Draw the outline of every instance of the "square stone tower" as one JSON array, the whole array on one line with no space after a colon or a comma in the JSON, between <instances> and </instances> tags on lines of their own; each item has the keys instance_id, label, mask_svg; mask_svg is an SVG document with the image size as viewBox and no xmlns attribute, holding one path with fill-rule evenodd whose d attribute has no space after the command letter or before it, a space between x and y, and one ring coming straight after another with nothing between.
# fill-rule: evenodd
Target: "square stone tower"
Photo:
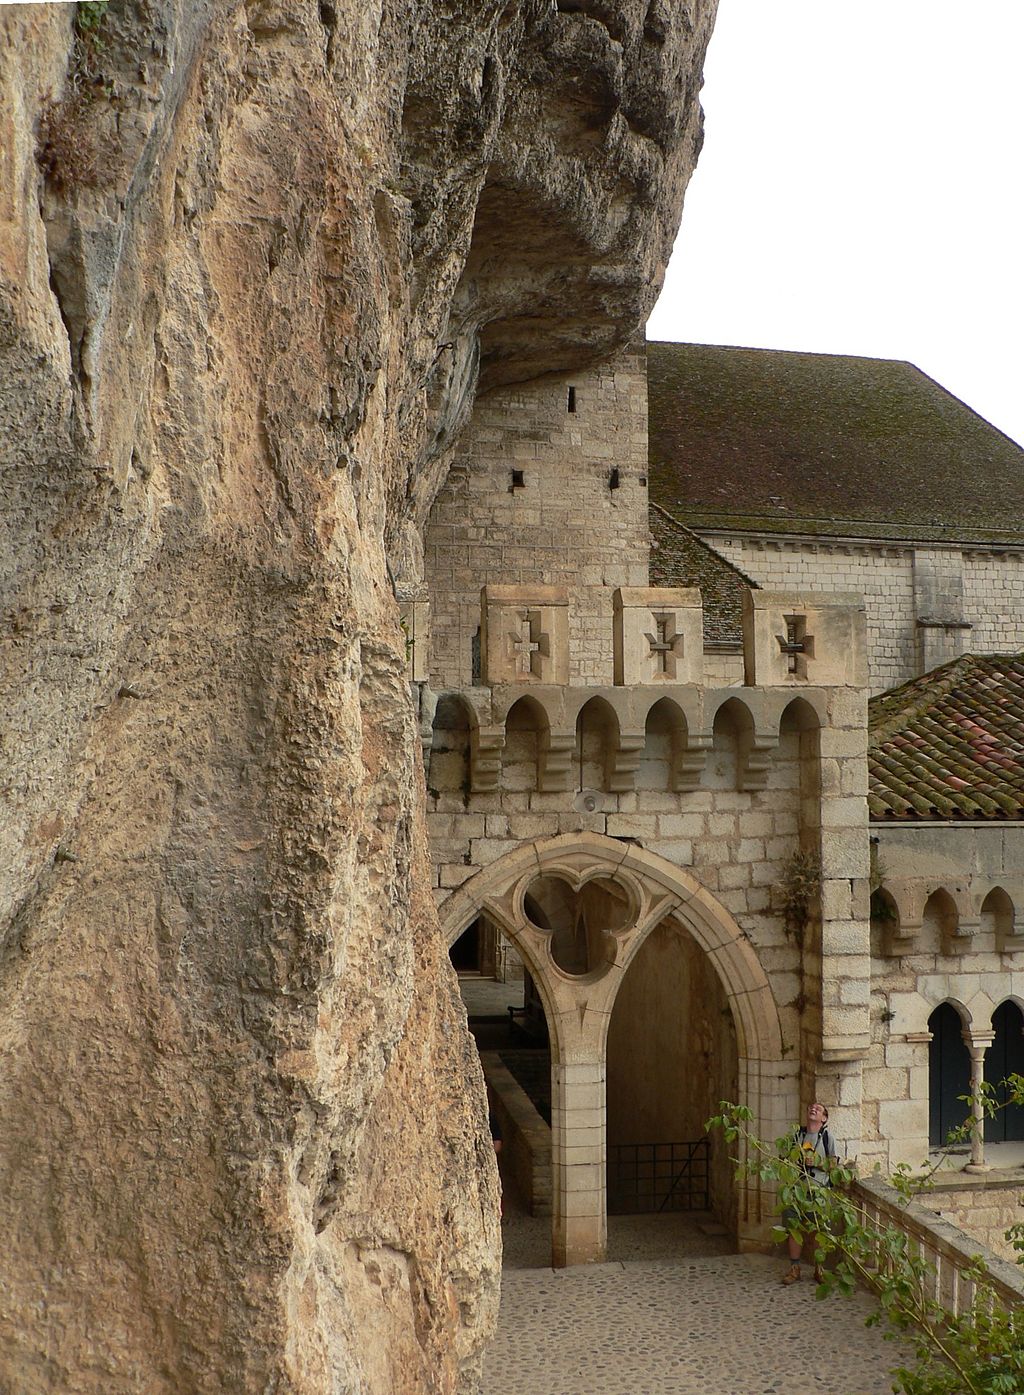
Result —
<instances>
[{"instance_id":1,"label":"square stone tower","mask_svg":"<svg viewBox=\"0 0 1024 1395\"><path fill-rule=\"evenodd\" d=\"M435 503L425 537L425 581L430 594L433 632L431 683L437 690L478 685L486 656L480 654L481 587L525 587L521 631L530 629L530 614L546 603L542 592L531 605L529 588L562 588L568 623L567 674L554 682L613 683L612 599L614 588L648 586L647 399L645 346L641 343L571 380L556 378L493 392L479 401L444 488ZM537 616L532 617L534 637L520 633L519 644L537 643Z\"/></svg>"}]
</instances>

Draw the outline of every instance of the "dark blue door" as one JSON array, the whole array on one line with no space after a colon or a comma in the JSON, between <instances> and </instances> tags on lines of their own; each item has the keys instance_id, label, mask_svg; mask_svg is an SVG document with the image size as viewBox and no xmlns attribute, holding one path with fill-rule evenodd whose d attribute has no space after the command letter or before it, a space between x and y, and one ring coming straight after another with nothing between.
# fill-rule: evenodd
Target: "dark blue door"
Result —
<instances>
[{"instance_id":1,"label":"dark blue door","mask_svg":"<svg viewBox=\"0 0 1024 1395\"><path fill-rule=\"evenodd\" d=\"M985 1054L984 1079L995 1087L999 1101L1006 1101L1007 1091L1000 1085L1012 1073L1024 1075L1024 1015L1016 1004L1008 1000L998 1006L991 1019L996 1038ZM1007 1105L995 1117L985 1120L985 1142L999 1142L1024 1140L1024 1108L1018 1105Z\"/></svg>"},{"instance_id":2,"label":"dark blue door","mask_svg":"<svg viewBox=\"0 0 1024 1395\"><path fill-rule=\"evenodd\" d=\"M960 1127L968 1117L969 1107L959 1097L970 1092L970 1063L968 1050L963 1040L961 1018L951 1004L943 1003L931 1015L927 1023L933 1037L929 1047L929 1143L932 1148L944 1145L951 1129Z\"/></svg>"}]
</instances>

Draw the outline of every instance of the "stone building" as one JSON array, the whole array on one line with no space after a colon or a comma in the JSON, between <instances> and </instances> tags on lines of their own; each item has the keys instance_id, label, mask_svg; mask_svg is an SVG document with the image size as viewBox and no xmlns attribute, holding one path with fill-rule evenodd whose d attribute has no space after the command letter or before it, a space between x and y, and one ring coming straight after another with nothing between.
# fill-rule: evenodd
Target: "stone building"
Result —
<instances>
[{"instance_id":1,"label":"stone building","mask_svg":"<svg viewBox=\"0 0 1024 1395\"><path fill-rule=\"evenodd\" d=\"M964 653L1013 653L1024 649L1024 451L910 363L831 355L656 343L648 345L651 434L651 498L757 583L768 588L856 592L864 596L867 620L869 680L872 692L883 691Z\"/></svg>"},{"instance_id":2,"label":"stone building","mask_svg":"<svg viewBox=\"0 0 1024 1395\"><path fill-rule=\"evenodd\" d=\"M913 1007L897 996L918 991L917 976L949 970L936 958L922 969L902 956L911 921L887 937L872 918L867 756L872 652L881 653L878 621L852 567L848 590L756 574L755 555L710 547L652 500L664 491L665 465L648 445L646 353L642 344L587 372L499 390L481 399L426 528L423 589L405 599L411 670L420 687L429 828L439 914L459 963L490 978L525 981L513 1013L523 1031L546 1035L550 1051L550 1152L513 1081L503 1102L514 1164L550 1200L555 1263L586 1262L604 1256L609 1196L663 1170L673 1187L702 1143L703 1122L722 1097L748 1104L762 1133L775 1137L813 1096L830 1105L832 1130L853 1154L890 1163L927 1144L929 989ZM725 1153L712 1141L706 1160L708 1205L744 1247L765 1243L773 1204L754 1182L738 1188ZM1002 921L976 971L995 1005L994 973L1011 972L1024 1002L1024 962L1001 900ZM495 1061L489 1072L500 1093L509 1077ZM914 1117L912 1131L896 1109L897 1098Z\"/></svg>"},{"instance_id":3,"label":"stone building","mask_svg":"<svg viewBox=\"0 0 1024 1395\"><path fill-rule=\"evenodd\" d=\"M1024 656L963 656L870 702L869 802L876 889L872 899L872 1047L865 1062L864 1154L915 1164L964 1116L959 1098L987 1080L995 1086L1013 1072L1024 1071ZM983 1144L1024 1139L1024 1111L1011 1107L987 1123L975 1140L971 1169L984 1166Z\"/></svg>"}]
</instances>

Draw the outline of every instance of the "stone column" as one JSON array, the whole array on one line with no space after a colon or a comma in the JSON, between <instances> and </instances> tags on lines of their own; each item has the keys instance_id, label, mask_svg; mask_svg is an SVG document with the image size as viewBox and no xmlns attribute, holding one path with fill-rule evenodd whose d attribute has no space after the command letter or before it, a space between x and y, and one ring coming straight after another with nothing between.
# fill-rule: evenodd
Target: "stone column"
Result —
<instances>
[{"instance_id":1,"label":"stone column","mask_svg":"<svg viewBox=\"0 0 1024 1395\"><path fill-rule=\"evenodd\" d=\"M962 1035L970 1057L970 1091L972 1099L971 1159L963 1171L970 1173L982 1173L990 1170L984 1159L984 1125L985 1117L980 1095L984 1074L984 1062L985 1052L994 1039L994 1031L973 1031L966 1028Z\"/></svg>"},{"instance_id":2,"label":"stone column","mask_svg":"<svg viewBox=\"0 0 1024 1395\"><path fill-rule=\"evenodd\" d=\"M595 1058L552 1064L552 1159L554 1189L553 1263L555 1267L604 1261L607 1243L607 1222L605 1177L606 1155L605 1105L606 1073L604 1060Z\"/></svg>"},{"instance_id":3,"label":"stone column","mask_svg":"<svg viewBox=\"0 0 1024 1395\"><path fill-rule=\"evenodd\" d=\"M844 688L829 692L829 720L820 733L821 956L820 960L821 1024L821 1062L838 1063L864 1058L870 1046L869 1000L871 979L869 889L870 859L866 797L867 781L867 689Z\"/></svg>"}]
</instances>

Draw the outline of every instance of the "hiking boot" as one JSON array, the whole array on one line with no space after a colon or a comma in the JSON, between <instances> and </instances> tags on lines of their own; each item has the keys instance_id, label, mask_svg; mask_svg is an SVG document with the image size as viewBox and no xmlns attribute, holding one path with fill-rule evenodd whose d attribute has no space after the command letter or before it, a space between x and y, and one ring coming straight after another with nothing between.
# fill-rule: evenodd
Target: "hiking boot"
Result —
<instances>
[{"instance_id":1,"label":"hiking boot","mask_svg":"<svg viewBox=\"0 0 1024 1395\"><path fill-rule=\"evenodd\" d=\"M799 1264L792 1264L787 1272L781 1280L782 1285L787 1286L791 1285L799 1281L801 1277L801 1272Z\"/></svg>"}]
</instances>

